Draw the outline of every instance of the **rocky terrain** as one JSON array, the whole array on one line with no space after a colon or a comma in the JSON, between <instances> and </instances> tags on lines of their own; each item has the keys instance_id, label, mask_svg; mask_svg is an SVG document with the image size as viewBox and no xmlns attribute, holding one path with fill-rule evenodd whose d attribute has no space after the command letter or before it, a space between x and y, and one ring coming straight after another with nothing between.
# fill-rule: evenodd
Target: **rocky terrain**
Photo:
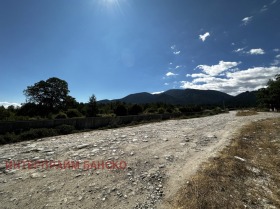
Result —
<instances>
[{"instance_id":1,"label":"rocky terrain","mask_svg":"<svg viewBox=\"0 0 280 209\"><path fill-rule=\"evenodd\" d=\"M114 208L118 209L129 208L169 208L168 203L185 179L196 171L199 165L227 145L234 134L238 132L240 127L252 121L273 117L280 117L278 113L261 113L257 115L242 117L236 117L234 112L201 118L178 120L172 120L116 129L100 130L41 139L34 141L28 141L15 144L0 146L0 189L1 203L0 208ZM74 162L74 165L68 162Z\"/></svg>"}]
</instances>

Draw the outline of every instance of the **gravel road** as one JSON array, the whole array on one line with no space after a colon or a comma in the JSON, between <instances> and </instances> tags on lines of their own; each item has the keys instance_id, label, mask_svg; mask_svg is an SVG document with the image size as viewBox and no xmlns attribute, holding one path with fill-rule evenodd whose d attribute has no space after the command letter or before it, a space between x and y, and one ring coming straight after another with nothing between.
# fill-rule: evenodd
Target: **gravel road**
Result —
<instances>
[{"instance_id":1,"label":"gravel road","mask_svg":"<svg viewBox=\"0 0 280 209\"><path fill-rule=\"evenodd\" d=\"M272 117L280 117L278 113L260 113L254 116L236 117L234 112L201 118L178 120L173 120L108 130L99 130L88 132L40 139L35 141L29 141L8 145L0 146L0 193L1 201L0 208L96 208L103 209L168 208L168 201L177 191L184 180L195 172L200 164L215 154L229 143L231 138L236 134L241 127L249 122Z\"/></svg>"}]
</instances>

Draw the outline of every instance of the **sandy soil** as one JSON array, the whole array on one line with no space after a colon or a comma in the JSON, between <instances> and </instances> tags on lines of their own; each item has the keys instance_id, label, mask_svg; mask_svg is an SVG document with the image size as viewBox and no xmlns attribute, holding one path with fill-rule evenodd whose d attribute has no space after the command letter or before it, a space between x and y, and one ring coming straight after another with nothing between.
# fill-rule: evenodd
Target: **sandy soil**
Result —
<instances>
[{"instance_id":1,"label":"sandy soil","mask_svg":"<svg viewBox=\"0 0 280 209\"><path fill-rule=\"evenodd\" d=\"M173 120L115 129L101 130L29 141L8 145L0 146L0 193L1 201L0 208L103 208L107 209L114 208L118 209L130 208L169 208L168 202L179 188L186 178L195 173L200 164L215 154L229 143L230 139L235 135L242 126L252 121L273 117L279 117L280 114L272 113L260 113L254 116L236 117L234 112L201 118L181 120ZM63 164L68 161L78 163L80 168L67 167ZM15 162L21 162L18 169L13 167ZM30 161L28 166L23 167L23 162ZM7 162L14 168L7 169ZM111 168L109 161L115 163ZM102 169L102 162L107 163ZM92 166L90 170L88 160ZM99 169L93 169L99 165ZM52 169L47 167L52 165Z\"/></svg>"}]
</instances>

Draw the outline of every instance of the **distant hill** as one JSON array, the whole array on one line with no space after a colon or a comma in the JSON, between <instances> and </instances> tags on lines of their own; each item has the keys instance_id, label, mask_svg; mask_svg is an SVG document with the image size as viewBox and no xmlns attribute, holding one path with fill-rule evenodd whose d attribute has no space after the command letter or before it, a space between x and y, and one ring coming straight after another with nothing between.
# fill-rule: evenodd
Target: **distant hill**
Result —
<instances>
[{"instance_id":1,"label":"distant hill","mask_svg":"<svg viewBox=\"0 0 280 209\"><path fill-rule=\"evenodd\" d=\"M247 91L245 92L240 94L226 101L227 105L227 106L238 107L255 107L257 104L257 95L256 97L257 91L253 91L251 92Z\"/></svg>"},{"instance_id":2,"label":"distant hill","mask_svg":"<svg viewBox=\"0 0 280 209\"><path fill-rule=\"evenodd\" d=\"M134 104L157 103L179 104L184 105L191 105L189 104L198 105L222 105L224 104L229 107L247 107L256 106L256 92L245 92L240 94L236 96L232 96L222 92L213 90L208 90L186 89L171 89L159 94L152 94L145 92L131 94L125 97L120 99L110 100L102 100L97 103L104 103L104 104L112 102L117 101Z\"/></svg>"}]
</instances>

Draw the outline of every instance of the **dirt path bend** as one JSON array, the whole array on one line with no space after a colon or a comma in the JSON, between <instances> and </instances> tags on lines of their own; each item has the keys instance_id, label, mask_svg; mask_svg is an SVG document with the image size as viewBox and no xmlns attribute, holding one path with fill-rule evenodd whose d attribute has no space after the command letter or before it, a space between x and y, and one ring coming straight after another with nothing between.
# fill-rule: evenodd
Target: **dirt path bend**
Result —
<instances>
[{"instance_id":1,"label":"dirt path bend","mask_svg":"<svg viewBox=\"0 0 280 209\"><path fill-rule=\"evenodd\" d=\"M93 208L106 209L117 208L121 209L144 208L168 208L165 202L177 191L184 179L195 173L199 165L227 145L230 140L241 127L249 122L271 117L280 117L280 114L272 113L260 113L254 116L236 117L234 111L227 114L222 114L209 117L181 120L172 120L124 128L105 130L100 130L83 133L40 139L36 141L28 141L15 144L0 146L0 193L1 201L0 208ZM13 163L7 166L13 166L21 160L19 167L6 170L6 162ZM106 166L102 170L102 162L114 162L113 167ZM23 169L23 162L30 161L33 167ZM62 164L68 161L76 163L74 167L68 167ZM88 160L93 167L99 165L99 169L88 169ZM51 164L53 168L46 168Z\"/></svg>"}]
</instances>

